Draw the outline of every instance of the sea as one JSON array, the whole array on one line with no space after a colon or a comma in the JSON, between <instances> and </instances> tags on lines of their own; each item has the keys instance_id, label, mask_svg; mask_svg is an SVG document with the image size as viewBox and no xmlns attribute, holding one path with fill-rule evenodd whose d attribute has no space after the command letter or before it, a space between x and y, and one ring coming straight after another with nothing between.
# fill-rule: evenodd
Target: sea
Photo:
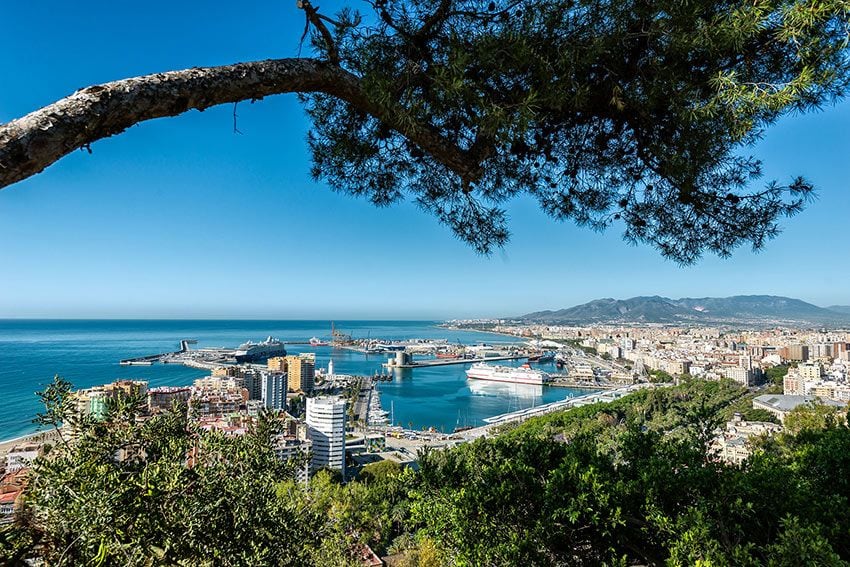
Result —
<instances>
[{"instance_id":1,"label":"sea","mask_svg":"<svg viewBox=\"0 0 850 567\"><path fill-rule=\"evenodd\" d=\"M261 321L254 320L0 320L0 440L8 440L38 431L33 419L42 408L36 394L58 374L73 383L75 388L86 388L124 378L148 381L151 386L188 385L209 372L177 365L119 366L121 359L178 350L180 339L197 340L197 347L235 347L248 340L258 342L270 336L289 342L306 342L314 336L330 342L332 321L306 320ZM587 393L560 387L516 385L467 380L465 373L469 363L439 367L395 370L392 381L379 383L382 407L391 413L394 424L416 429L431 428L451 433L457 427L483 425L483 418ZM445 339L452 343L473 344L501 344L520 341L516 338L496 334L441 328L438 321L335 321L335 328L355 338L396 339ZM340 374L369 375L387 372L382 366L390 355L368 355L327 346L291 345L286 347L290 353L315 352L317 368L326 368L331 359L334 363L334 372ZM543 365L542 369L553 372L555 367ZM522 361L499 363L519 365Z\"/></svg>"}]
</instances>

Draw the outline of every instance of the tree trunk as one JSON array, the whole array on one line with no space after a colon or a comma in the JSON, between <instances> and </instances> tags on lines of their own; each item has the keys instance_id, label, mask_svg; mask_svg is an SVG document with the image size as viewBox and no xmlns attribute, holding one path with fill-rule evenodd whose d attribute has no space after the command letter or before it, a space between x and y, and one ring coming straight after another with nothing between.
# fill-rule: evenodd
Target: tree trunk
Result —
<instances>
[{"instance_id":1,"label":"tree trunk","mask_svg":"<svg viewBox=\"0 0 850 567\"><path fill-rule=\"evenodd\" d=\"M269 95L297 92L320 92L335 96L376 117L405 136L466 181L475 181L479 175L479 169L467 152L456 147L427 124L411 125L398 120L398 112L380 107L366 97L356 76L337 66L316 59L293 58L242 63L217 67L196 68L136 77L84 88L52 104L0 126L0 189L43 171L48 166L74 150L87 147L94 141L120 133L129 127L145 120L178 115L191 109L202 110L215 105L260 99Z\"/></svg>"}]
</instances>

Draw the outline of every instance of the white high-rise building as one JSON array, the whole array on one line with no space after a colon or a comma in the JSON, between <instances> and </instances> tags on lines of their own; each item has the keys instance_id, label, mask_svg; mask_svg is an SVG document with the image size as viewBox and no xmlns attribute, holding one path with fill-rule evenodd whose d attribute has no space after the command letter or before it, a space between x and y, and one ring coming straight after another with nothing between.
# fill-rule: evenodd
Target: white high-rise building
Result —
<instances>
[{"instance_id":1,"label":"white high-rise building","mask_svg":"<svg viewBox=\"0 0 850 567\"><path fill-rule=\"evenodd\" d=\"M313 398L306 398L306 420L308 427L308 434L312 444L313 457L311 463L311 468L314 472L323 467L337 469L344 473L345 455L346 400L336 396L322 396Z\"/></svg>"},{"instance_id":2,"label":"white high-rise building","mask_svg":"<svg viewBox=\"0 0 850 567\"><path fill-rule=\"evenodd\" d=\"M286 405L286 398L288 382L286 373L272 372L262 372L261 384L262 400L266 408L275 409L285 409Z\"/></svg>"}]
</instances>

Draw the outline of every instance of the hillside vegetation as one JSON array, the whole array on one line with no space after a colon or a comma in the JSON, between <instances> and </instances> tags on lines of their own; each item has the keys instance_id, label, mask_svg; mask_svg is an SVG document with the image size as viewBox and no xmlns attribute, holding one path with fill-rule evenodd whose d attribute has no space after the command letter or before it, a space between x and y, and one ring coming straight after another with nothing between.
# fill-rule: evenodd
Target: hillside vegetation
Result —
<instances>
[{"instance_id":1,"label":"hillside vegetation","mask_svg":"<svg viewBox=\"0 0 850 567\"><path fill-rule=\"evenodd\" d=\"M754 457L741 468L720 464L704 447L718 425L748 403L752 394L730 383L690 381L679 386L642 391L609 404L598 404L536 418L492 438L422 454L419 473L386 463L366 467L356 481L343 485L331 474L321 472L305 488L290 479L292 468L275 460L270 446L274 423L264 418L254 432L240 439L194 430L177 411L136 426L127 411L113 413L108 424L89 424L86 435L67 448L60 445L34 465L23 515L0 532L0 562L19 565L24 557L41 556L49 565L354 565L364 543L380 554L397 553L401 565L795 565L808 564L841 565L850 558L850 430L837 419L800 419L793 435L762 441ZM145 458L115 461L115 449L132 444L143 449ZM184 455L194 445L198 458L188 467Z\"/></svg>"}]
</instances>

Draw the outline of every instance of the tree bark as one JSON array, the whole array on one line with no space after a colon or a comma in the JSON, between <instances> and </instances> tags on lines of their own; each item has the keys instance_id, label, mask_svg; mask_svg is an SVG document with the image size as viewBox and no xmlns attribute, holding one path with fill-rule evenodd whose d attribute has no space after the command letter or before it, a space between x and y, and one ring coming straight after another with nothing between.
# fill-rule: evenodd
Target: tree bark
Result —
<instances>
[{"instance_id":1,"label":"tree bark","mask_svg":"<svg viewBox=\"0 0 850 567\"><path fill-rule=\"evenodd\" d=\"M0 124L0 189L36 174L72 151L89 146L93 142L122 132L132 125L151 119L178 115L192 109L203 110L214 105L259 99L271 95L296 92L320 92L337 97L374 116L402 134L466 182L473 182L480 177L480 166L470 154L442 136L428 124L410 124L401 121L393 109L383 108L369 100L356 76L333 64L310 58L292 58L241 63L217 67L195 68L136 77L84 88L52 104L5 124Z\"/></svg>"}]
</instances>

